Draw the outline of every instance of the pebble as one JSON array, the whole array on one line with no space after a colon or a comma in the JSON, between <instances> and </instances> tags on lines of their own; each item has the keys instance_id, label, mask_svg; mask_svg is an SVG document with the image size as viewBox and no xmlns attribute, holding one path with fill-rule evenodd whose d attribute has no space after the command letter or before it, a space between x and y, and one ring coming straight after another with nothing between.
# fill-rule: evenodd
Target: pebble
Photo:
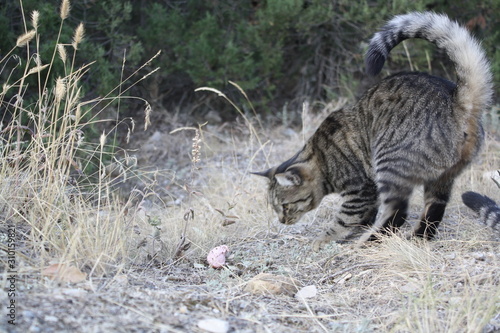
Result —
<instances>
[{"instance_id":1,"label":"pebble","mask_svg":"<svg viewBox=\"0 0 500 333\"><path fill-rule=\"evenodd\" d=\"M215 333L224 333L228 332L229 328L229 324L227 321L215 318L207 318L209 319L204 319L199 321L197 326L201 329L208 332Z\"/></svg>"}]
</instances>

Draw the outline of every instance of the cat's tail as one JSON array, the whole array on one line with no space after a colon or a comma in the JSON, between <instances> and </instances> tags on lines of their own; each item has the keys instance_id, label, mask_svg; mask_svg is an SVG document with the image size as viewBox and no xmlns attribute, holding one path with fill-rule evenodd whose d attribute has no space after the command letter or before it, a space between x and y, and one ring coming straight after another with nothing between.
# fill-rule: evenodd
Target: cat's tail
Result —
<instances>
[{"instance_id":1,"label":"cat's tail","mask_svg":"<svg viewBox=\"0 0 500 333\"><path fill-rule=\"evenodd\" d=\"M500 231L500 208L493 200L486 196L482 195L478 193L469 191L462 194L462 199L465 204L471 209L478 214L482 222L495 230Z\"/></svg>"},{"instance_id":2,"label":"cat's tail","mask_svg":"<svg viewBox=\"0 0 500 333\"><path fill-rule=\"evenodd\" d=\"M445 15L428 12L414 12L396 16L385 25L371 39L365 59L367 73L374 76L380 72L391 49L404 40L412 38L420 38L434 43L438 48L443 49L454 63L457 75L457 88L456 101L462 110L462 119L465 123L470 116L478 120L486 108L490 105L493 93L492 76L489 63L479 43L469 32L466 28L451 20Z\"/></svg>"}]
</instances>

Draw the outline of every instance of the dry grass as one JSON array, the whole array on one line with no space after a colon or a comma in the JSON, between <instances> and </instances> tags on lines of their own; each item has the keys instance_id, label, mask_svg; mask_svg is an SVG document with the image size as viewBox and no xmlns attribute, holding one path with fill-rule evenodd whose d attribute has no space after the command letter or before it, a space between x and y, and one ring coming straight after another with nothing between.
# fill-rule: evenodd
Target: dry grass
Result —
<instances>
[{"instance_id":1,"label":"dry grass","mask_svg":"<svg viewBox=\"0 0 500 333\"><path fill-rule=\"evenodd\" d=\"M360 250L349 244L332 244L319 253L311 253L310 240L326 225L338 206L338 197L331 195L299 225L287 227L279 225L266 201L266 182L248 173L268 167L292 155L314 131L324 116L344 102L325 105L322 114L310 114L306 105L302 113L303 131L296 131L285 126L269 128L239 109L240 120L232 124L211 124L179 130L131 135L130 146L140 148L135 157L125 151L106 146L117 127L106 130L95 144L82 136L87 128L99 122L98 116L110 101L116 101L134 82L127 81L100 101L81 101L78 83L91 67L77 67L62 40L54 51L54 61L65 61L68 71L61 74L53 91L47 92L41 73L53 67L42 62L14 68L22 73L16 82L6 82L0 97L0 105L12 115L0 127L0 262L2 287L9 287L8 228L15 227L16 311L18 325L14 328L2 319L0 328L14 331L151 332L203 332L197 325L200 319L217 318L225 320L234 332L492 332L500 327L500 293L498 273L500 262L499 236L477 222L460 202L460 193L475 189L499 201L500 192L487 176L500 165L500 141L488 137L481 158L461 176L437 239L429 243L394 235ZM250 295L243 290L245 285L253 276L263 272L293 277L302 284L317 286L318 295L302 300L283 295ZM44 268L54 263L73 265L88 276L82 281L71 284L43 274ZM204 259L211 247L227 243L231 250L227 266L219 271L209 268ZM36 75L40 84L38 103L24 103L22 88L27 75ZM20 37L17 43L35 53L41 38L37 31L38 14L33 14L32 31ZM421 190L416 190L409 217L416 219L421 208ZM84 28L78 26L72 46L72 52L77 52ZM9 296L0 293L2 318L6 318ZM70 9L68 0L61 10L62 22ZM157 169L146 169L145 161L155 161ZM89 165L95 170L88 175Z\"/></svg>"},{"instance_id":2,"label":"dry grass","mask_svg":"<svg viewBox=\"0 0 500 333\"><path fill-rule=\"evenodd\" d=\"M15 226L17 240L25 246L18 250L26 259L30 257L28 271L36 271L53 262L77 265L81 269L87 269L89 276L100 275L119 270L126 264L130 264L130 236L134 219L133 212L137 209L138 193L131 193L125 203L116 194L112 186L115 177L109 172L115 158L119 178L130 168L125 161L118 161L107 144L118 125L101 134L99 143L88 142L84 136L85 131L103 121L98 119L107 107L123 97L113 92L103 98L82 102L80 82L90 69L89 65L76 66L74 59L84 34L83 24L77 25L72 44L57 39L54 56L46 65L39 56L40 43L43 37L37 32L39 12L32 12L32 29L19 37L16 46L0 61L6 78L0 97L0 103L3 115L0 130L0 180L0 205L2 230ZM28 61L14 64L16 47L23 47ZM124 93L143 78L133 81L131 76L120 84L119 90ZM61 7L61 27L70 9L69 1L63 1ZM56 60L64 63L64 73L50 73ZM57 77L54 87L48 86L49 74ZM34 80L39 83L37 87L28 89L28 84ZM65 45L72 45L72 54L69 58ZM59 58L54 57L57 51Z\"/></svg>"}]
</instances>

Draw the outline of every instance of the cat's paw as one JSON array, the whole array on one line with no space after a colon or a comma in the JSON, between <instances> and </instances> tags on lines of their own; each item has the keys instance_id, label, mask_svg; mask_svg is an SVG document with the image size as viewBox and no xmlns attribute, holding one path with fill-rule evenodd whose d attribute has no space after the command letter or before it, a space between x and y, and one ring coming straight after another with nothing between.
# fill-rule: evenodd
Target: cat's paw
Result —
<instances>
[{"instance_id":1,"label":"cat's paw","mask_svg":"<svg viewBox=\"0 0 500 333\"><path fill-rule=\"evenodd\" d=\"M356 243L358 245L362 244L374 239L375 238L375 234L373 231L369 230L365 232L360 236L360 237Z\"/></svg>"},{"instance_id":2,"label":"cat's paw","mask_svg":"<svg viewBox=\"0 0 500 333\"><path fill-rule=\"evenodd\" d=\"M365 239L359 238L354 244L354 248L359 249L366 248L368 246L369 242Z\"/></svg>"},{"instance_id":3,"label":"cat's paw","mask_svg":"<svg viewBox=\"0 0 500 333\"><path fill-rule=\"evenodd\" d=\"M314 252L318 252L325 246L332 242L334 237L326 235L322 235L322 236L315 238L312 242L312 248Z\"/></svg>"},{"instance_id":4,"label":"cat's paw","mask_svg":"<svg viewBox=\"0 0 500 333\"><path fill-rule=\"evenodd\" d=\"M364 232L360 237L355 243L355 248L364 248L368 247L369 244L372 244L380 241L381 240L380 236L382 235L378 233L371 230L367 230L369 231Z\"/></svg>"}]
</instances>

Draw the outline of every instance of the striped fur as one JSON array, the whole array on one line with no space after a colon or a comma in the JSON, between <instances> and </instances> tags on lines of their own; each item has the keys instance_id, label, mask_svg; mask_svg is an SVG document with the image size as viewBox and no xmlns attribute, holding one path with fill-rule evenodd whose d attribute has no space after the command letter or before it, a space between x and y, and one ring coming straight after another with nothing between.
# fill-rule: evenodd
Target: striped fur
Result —
<instances>
[{"instance_id":1,"label":"striped fur","mask_svg":"<svg viewBox=\"0 0 500 333\"><path fill-rule=\"evenodd\" d=\"M396 229L404 223L407 215L408 200L415 186L424 184L425 208L414 234L426 238L433 237L442 218L448 201L454 180L478 153L483 137L481 114L491 101L492 91L491 75L488 62L478 42L471 37L467 30L445 16L432 13L411 13L393 18L372 38L366 56L367 72L373 75L379 73L391 49L403 40L410 38L422 38L434 43L448 54L454 63L458 79L456 84L445 79L418 72L397 74L387 77L367 91L355 105L331 113L299 152L295 156L278 166L257 174L270 179L269 194L270 200L282 223L294 224L307 212L317 207L324 196L330 193L340 193L343 199L341 210L330 228L315 243L316 249L324 242L347 238L362 227L372 227L361 236L360 243L373 238L376 232Z\"/></svg>"},{"instance_id":2,"label":"striped fur","mask_svg":"<svg viewBox=\"0 0 500 333\"><path fill-rule=\"evenodd\" d=\"M495 230L500 231L500 207L490 198L486 196L482 195L478 193L469 191L462 194L462 199L465 205L467 206L479 215L480 220L485 224Z\"/></svg>"}]
</instances>

